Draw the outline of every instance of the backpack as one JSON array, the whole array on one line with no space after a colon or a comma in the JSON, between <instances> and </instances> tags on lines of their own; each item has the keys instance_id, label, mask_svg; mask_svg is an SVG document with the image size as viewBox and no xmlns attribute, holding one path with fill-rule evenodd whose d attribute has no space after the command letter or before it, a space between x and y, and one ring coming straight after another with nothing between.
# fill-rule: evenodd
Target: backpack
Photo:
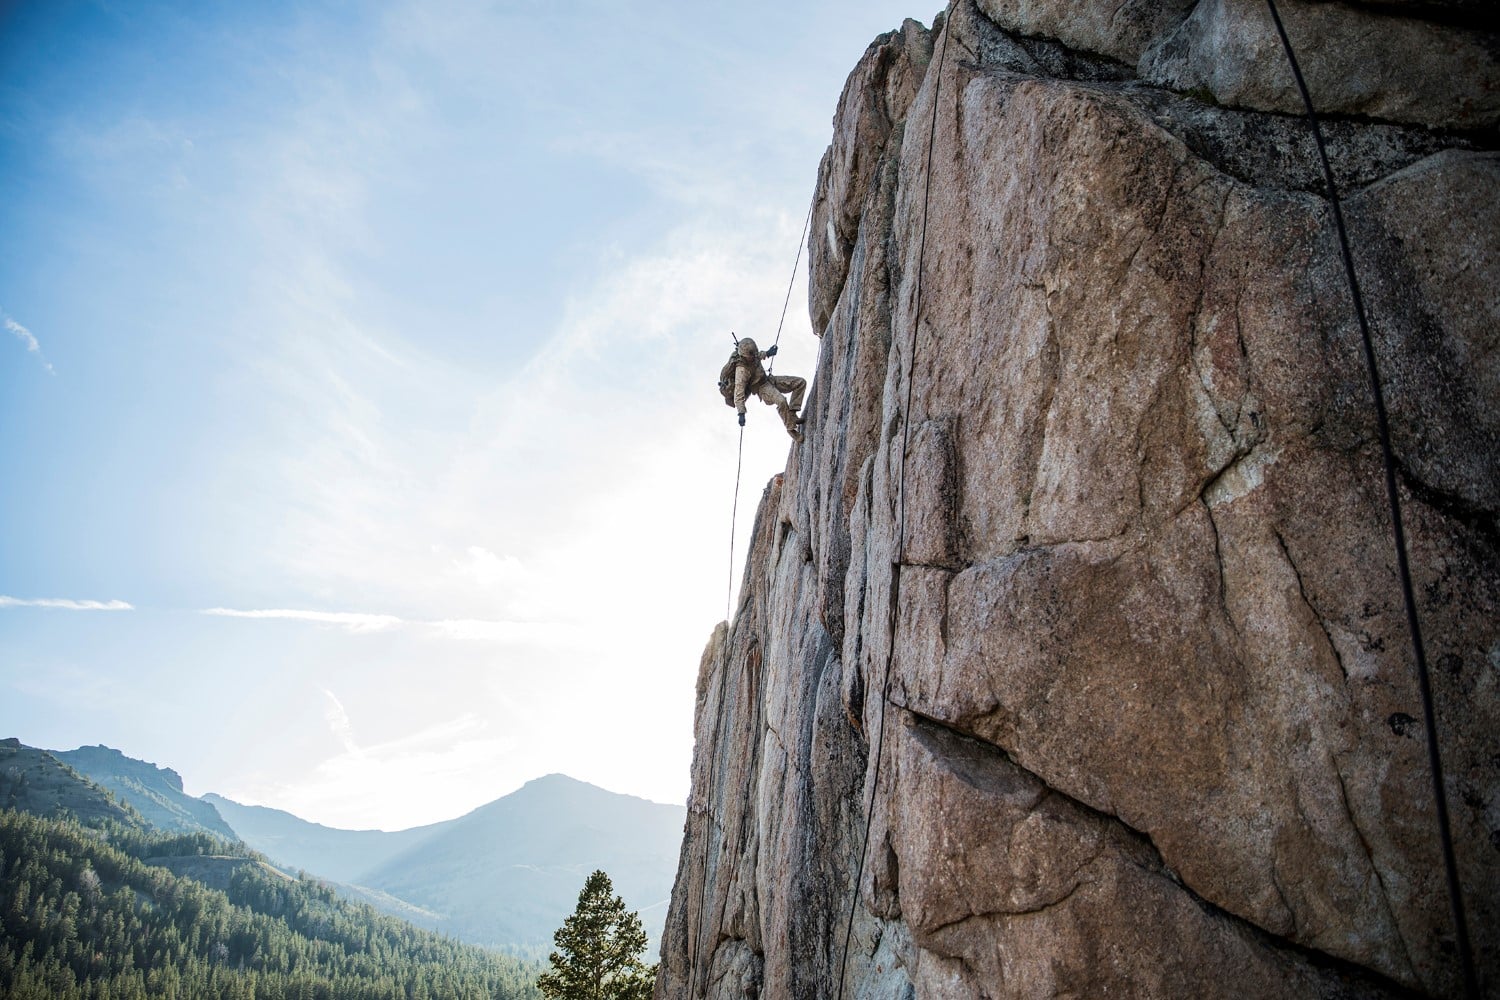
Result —
<instances>
[{"instance_id":1,"label":"backpack","mask_svg":"<svg viewBox=\"0 0 1500 1000\"><path fill-rule=\"evenodd\" d=\"M741 360L737 350L731 354L729 359L721 369L718 385L725 404L731 407L735 405L734 397L735 391L736 372Z\"/></svg>"}]
</instances>

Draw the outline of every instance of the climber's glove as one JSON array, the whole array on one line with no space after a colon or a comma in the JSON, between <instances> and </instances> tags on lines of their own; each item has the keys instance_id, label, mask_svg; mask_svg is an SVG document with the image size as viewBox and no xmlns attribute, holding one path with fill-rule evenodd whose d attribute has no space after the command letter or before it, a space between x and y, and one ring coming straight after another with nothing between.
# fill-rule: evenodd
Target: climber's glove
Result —
<instances>
[{"instance_id":1,"label":"climber's glove","mask_svg":"<svg viewBox=\"0 0 1500 1000\"><path fill-rule=\"evenodd\" d=\"M744 427L746 422L746 415L743 411L737 414L738 418L738 423L740 427Z\"/></svg>"},{"instance_id":2,"label":"climber's glove","mask_svg":"<svg viewBox=\"0 0 1500 1000\"><path fill-rule=\"evenodd\" d=\"M774 344L770 349L766 351L766 357L773 357L777 354L778 350L778 346Z\"/></svg>"}]
</instances>

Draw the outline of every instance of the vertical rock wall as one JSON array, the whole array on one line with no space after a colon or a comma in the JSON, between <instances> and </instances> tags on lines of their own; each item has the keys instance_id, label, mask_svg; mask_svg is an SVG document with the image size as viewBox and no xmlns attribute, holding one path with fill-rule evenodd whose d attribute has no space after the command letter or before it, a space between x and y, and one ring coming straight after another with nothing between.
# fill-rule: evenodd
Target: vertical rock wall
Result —
<instances>
[{"instance_id":1,"label":"vertical rock wall","mask_svg":"<svg viewBox=\"0 0 1500 1000\"><path fill-rule=\"evenodd\" d=\"M657 997L1372 997L1461 994L1367 379L1320 169L1264 4L1240 0L1061 3L957 0L935 37L912 21L873 44L849 78L819 176L810 241L810 311L823 340L803 444L763 496L736 620L716 630L700 667L692 796ZM1280 5L1326 123L1385 380L1473 943L1489 995L1500 995L1500 485L1500 75L1476 5L1297 3Z\"/></svg>"}]
</instances>

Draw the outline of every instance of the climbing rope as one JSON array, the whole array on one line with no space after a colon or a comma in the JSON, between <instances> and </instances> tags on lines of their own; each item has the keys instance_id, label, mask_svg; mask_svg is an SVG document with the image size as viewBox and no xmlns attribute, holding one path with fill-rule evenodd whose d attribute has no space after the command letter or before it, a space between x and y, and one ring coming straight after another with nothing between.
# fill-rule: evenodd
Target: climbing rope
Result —
<instances>
[{"instance_id":1,"label":"climbing rope","mask_svg":"<svg viewBox=\"0 0 1500 1000\"><path fill-rule=\"evenodd\" d=\"M902 425L902 444L897 483L897 544L892 566L892 584L888 610L888 647L886 653L880 703L881 708L875 748L874 770L866 812L861 849L852 886L849 913L840 962L838 998L842 1000L854 919L868 851L875 799L879 785L898 618L901 572L905 554L905 517L904 486L910 433L916 346L920 323L925 252L935 133L944 65L950 32L952 8L951 4L944 16L941 50L935 79L926 158L921 228L915 282L911 344L908 353L905 377L906 385Z\"/></svg>"},{"instance_id":2,"label":"climbing rope","mask_svg":"<svg viewBox=\"0 0 1500 1000\"><path fill-rule=\"evenodd\" d=\"M773 345L773 349L778 346L793 287L800 262L800 254L806 242L811 218L816 202L815 198L810 201L801 236L799 238L797 250L791 277L789 281ZM768 375L774 370L775 358L773 355L767 370Z\"/></svg>"},{"instance_id":3,"label":"climbing rope","mask_svg":"<svg viewBox=\"0 0 1500 1000\"><path fill-rule=\"evenodd\" d=\"M726 599L726 622L732 618L732 606L734 575L734 556L735 524L742 466L744 428L741 423L731 521L728 581ZM801 253L806 240L816 198L810 204L798 242L794 262L772 348L778 347L790 298L798 271ZM775 357L773 356L767 369L768 376L774 369Z\"/></svg>"},{"instance_id":4,"label":"climbing rope","mask_svg":"<svg viewBox=\"0 0 1500 1000\"><path fill-rule=\"evenodd\" d=\"M740 425L739 434L736 467L736 473L731 518L729 553L729 568L726 592L726 622L732 621L732 606L734 575L734 549L737 513L737 507L741 476L743 451L744 427Z\"/></svg>"},{"instance_id":5,"label":"climbing rope","mask_svg":"<svg viewBox=\"0 0 1500 1000\"><path fill-rule=\"evenodd\" d=\"M738 499L741 481L743 457L744 427L741 423L738 439L735 482L732 502L726 597L726 624L733 624L734 554L736 532ZM793 266L772 347L778 347L800 263L801 252L806 242L816 198L810 202L799 239ZM699 971L700 945L705 930L703 918L708 871L708 841L705 837L703 878L700 883L698 918L699 925L693 941L693 956L690 977ZM722 711L726 668L721 664L720 673L721 677L719 707ZM716 768L718 742L715 738L710 770L710 781ZM704 990L699 995L706 995L708 975L704 972ZM768 375L774 368L774 355L767 370ZM711 801L711 796L705 794L705 801ZM715 819L715 824L722 828L722 823ZM711 812L705 809L706 814L713 819Z\"/></svg>"},{"instance_id":6,"label":"climbing rope","mask_svg":"<svg viewBox=\"0 0 1500 1000\"><path fill-rule=\"evenodd\" d=\"M1395 459L1385 401L1366 310L1357 277L1335 179L1329 161L1320 124L1291 43L1274 0L1267 0L1269 10L1299 91L1322 166L1346 276L1361 335L1363 353L1372 392L1399 578L1404 602L1407 625L1413 649L1424 718L1427 754L1452 918L1467 998L1480 996L1452 837L1427 661L1414 594L1395 467Z\"/></svg>"}]
</instances>

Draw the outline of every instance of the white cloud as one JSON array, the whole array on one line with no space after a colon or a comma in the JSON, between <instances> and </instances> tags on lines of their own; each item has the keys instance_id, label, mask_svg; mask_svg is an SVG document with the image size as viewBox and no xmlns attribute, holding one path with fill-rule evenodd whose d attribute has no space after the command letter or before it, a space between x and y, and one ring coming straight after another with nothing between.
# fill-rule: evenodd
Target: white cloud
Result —
<instances>
[{"instance_id":1,"label":"white cloud","mask_svg":"<svg viewBox=\"0 0 1500 1000\"><path fill-rule=\"evenodd\" d=\"M100 601L47 598L35 599L24 599L8 596L0 595L0 607L31 607L83 611L120 611L135 610L131 604L118 600Z\"/></svg>"},{"instance_id":2,"label":"white cloud","mask_svg":"<svg viewBox=\"0 0 1500 1000\"><path fill-rule=\"evenodd\" d=\"M354 632L380 631L405 624L400 618L390 615L353 612L333 612L293 609L257 609L245 610L218 607L202 610L201 614L213 616L252 619L290 620L340 626Z\"/></svg>"},{"instance_id":3,"label":"white cloud","mask_svg":"<svg viewBox=\"0 0 1500 1000\"><path fill-rule=\"evenodd\" d=\"M55 375L55 370L42 353L40 345L34 334L27 328L10 316L0 313L4 318L3 322L6 329L13 333L26 347L29 352L36 355L43 366L48 373Z\"/></svg>"},{"instance_id":4,"label":"white cloud","mask_svg":"<svg viewBox=\"0 0 1500 1000\"><path fill-rule=\"evenodd\" d=\"M257 620L282 620L336 626L353 633L379 632L397 629L417 630L435 636L454 639L516 643L530 641L548 641L566 643L567 633L550 623L523 621L469 619L420 620L402 618L394 615L359 612L335 612L300 609L236 609L217 607L199 611L202 615Z\"/></svg>"}]
</instances>

